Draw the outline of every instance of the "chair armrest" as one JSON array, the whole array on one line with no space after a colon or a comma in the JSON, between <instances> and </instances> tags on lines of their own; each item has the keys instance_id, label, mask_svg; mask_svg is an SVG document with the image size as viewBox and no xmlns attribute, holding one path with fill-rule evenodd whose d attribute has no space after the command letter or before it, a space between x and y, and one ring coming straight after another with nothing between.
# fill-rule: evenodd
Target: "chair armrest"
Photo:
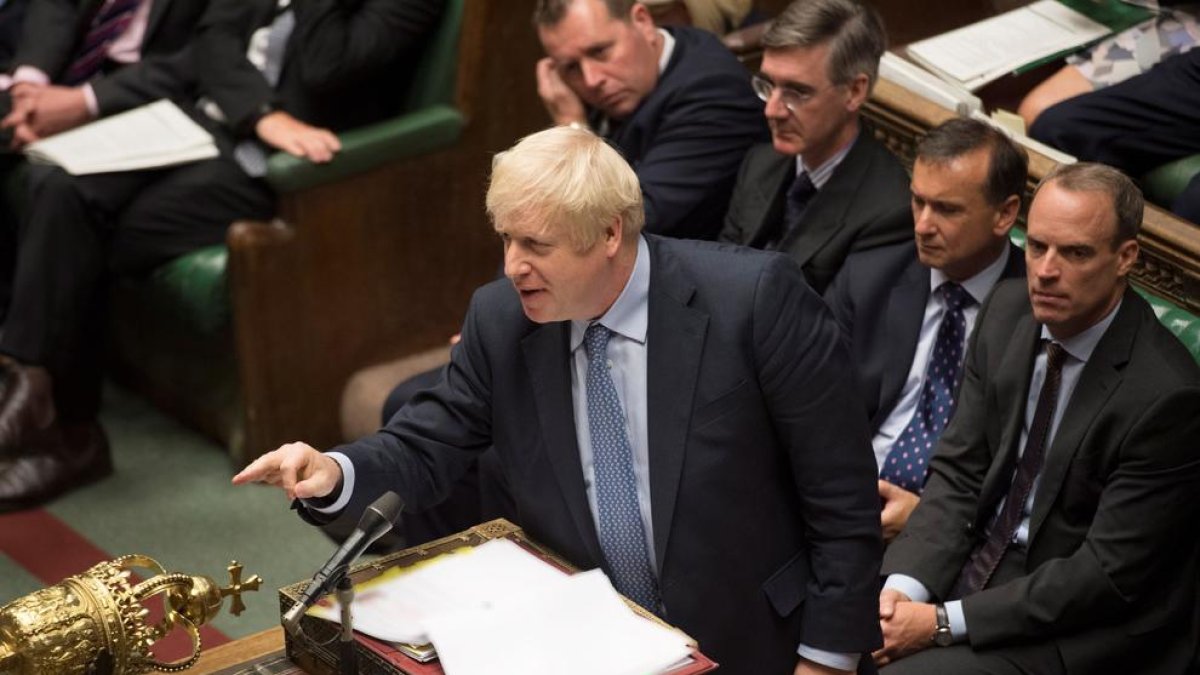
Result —
<instances>
[{"instance_id":1,"label":"chair armrest","mask_svg":"<svg viewBox=\"0 0 1200 675\"><path fill-rule=\"evenodd\" d=\"M446 105L434 105L378 123L339 134L342 148L330 163L318 164L281 152L273 154L269 159L266 179L278 193L294 192L319 184L331 182L372 169L387 162L417 156L450 146L458 140L465 123L463 115L453 107Z\"/></svg>"}]
</instances>

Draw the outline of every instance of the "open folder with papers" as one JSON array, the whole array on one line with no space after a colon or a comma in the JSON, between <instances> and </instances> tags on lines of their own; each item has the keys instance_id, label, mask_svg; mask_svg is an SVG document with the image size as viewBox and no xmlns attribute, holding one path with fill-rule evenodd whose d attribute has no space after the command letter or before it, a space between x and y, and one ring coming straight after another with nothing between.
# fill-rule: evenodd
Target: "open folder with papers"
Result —
<instances>
[{"instance_id":1,"label":"open folder with papers","mask_svg":"<svg viewBox=\"0 0 1200 675\"><path fill-rule=\"evenodd\" d=\"M910 45L906 49L907 56L940 76L973 91L1001 77L1074 51L1153 16L1148 10L1115 0L1039 0L1028 5Z\"/></svg>"},{"instance_id":2,"label":"open folder with papers","mask_svg":"<svg viewBox=\"0 0 1200 675\"><path fill-rule=\"evenodd\" d=\"M31 162L58 165L72 175L126 171L170 166L218 156L218 150L211 135L191 119L170 101L164 99L108 117L30 144L24 152Z\"/></svg>"},{"instance_id":3,"label":"open folder with papers","mask_svg":"<svg viewBox=\"0 0 1200 675\"><path fill-rule=\"evenodd\" d=\"M356 582L353 614L360 652L378 668L374 672L416 675L556 675L567 672L577 675L644 675L651 672L684 675L707 672L715 667L686 635L624 601L601 571L578 572L526 538L520 530L502 519L473 528L465 533L388 557L352 574ZM340 618L340 608L331 599L314 607L302 621L303 635L289 637L289 652L299 664L323 670L320 658L336 658L321 649L322 635ZM437 657L437 661L420 662L425 652ZM290 588L281 589L281 602L290 598ZM414 647L414 643L433 643L431 648Z\"/></svg>"}]
</instances>

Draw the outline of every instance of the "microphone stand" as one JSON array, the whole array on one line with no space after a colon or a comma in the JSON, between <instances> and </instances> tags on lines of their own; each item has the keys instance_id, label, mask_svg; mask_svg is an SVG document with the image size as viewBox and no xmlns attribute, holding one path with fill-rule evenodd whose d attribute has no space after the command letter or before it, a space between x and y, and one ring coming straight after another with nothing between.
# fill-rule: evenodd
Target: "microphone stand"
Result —
<instances>
[{"instance_id":1,"label":"microphone stand","mask_svg":"<svg viewBox=\"0 0 1200 675\"><path fill-rule=\"evenodd\" d=\"M353 583L348 574L343 571L336 588L336 596L340 606L341 632L339 638L339 675L358 675L357 660L353 632L351 607L354 597Z\"/></svg>"}]
</instances>

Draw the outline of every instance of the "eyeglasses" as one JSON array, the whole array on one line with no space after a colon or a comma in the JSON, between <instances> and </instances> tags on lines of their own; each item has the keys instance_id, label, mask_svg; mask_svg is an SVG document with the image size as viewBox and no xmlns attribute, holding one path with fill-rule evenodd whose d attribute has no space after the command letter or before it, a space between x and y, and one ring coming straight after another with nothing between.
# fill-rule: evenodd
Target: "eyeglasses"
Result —
<instances>
[{"instance_id":1,"label":"eyeglasses","mask_svg":"<svg viewBox=\"0 0 1200 675\"><path fill-rule=\"evenodd\" d=\"M837 84L832 84L827 87L820 89L799 90L786 86L777 86L772 82L762 75L757 74L752 76L751 82L754 92L764 103L769 101L774 91L778 88L780 96L780 101L789 112L793 114L816 96L826 90L838 86Z\"/></svg>"}]
</instances>

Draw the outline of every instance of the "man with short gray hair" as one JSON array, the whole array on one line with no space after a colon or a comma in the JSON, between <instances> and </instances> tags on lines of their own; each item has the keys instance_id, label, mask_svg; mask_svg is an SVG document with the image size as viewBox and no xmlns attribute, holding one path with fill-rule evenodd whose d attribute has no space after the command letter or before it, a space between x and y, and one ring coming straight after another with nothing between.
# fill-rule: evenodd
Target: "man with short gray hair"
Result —
<instances>
[{"instance_id":1,"label":"man with short gray hair","mask_svg":"<svg viewBox=\"0 0 1200 675\"><path fill-rule=\"evenodd\" d=\"M586 130L558 127L529 136L495 160L487 207L505 247L505 276L476 292L445 377L398 412L380 432L325 454L301 443L285 446L260 458L233 480L274 484L303 501L302 514L313 520L360 511L386 490L395 490L413 511L435 505L479 452L493 446L515 502L515 519L531 535L582 568L602 567L619 591L696 638L700 648L733 675L845 673L879 643L876 609L880 544L874 462L837 327L821 300L806 287L796 264L780 254L640 234L642 197L633 171L606 142Z\"/></svg>"},{"instance_id":2,"label":"man with short gray hair","mask_svg":"<svg viewBox=\"0 0 1200 675\"><path fill-rule=\"evenodd\" d=\"M772 132L772 143L752 147L743 162L720 240L787 253L800 264L811 287L822 293L850 252L903 241L911 236L908 208L908 176L901 164L860 125L859 113L872 89L887 39L878 13L859 0L795 0L773 23L763 38L764 52L760 71L753 79L754 90L765 103L764 113Z\"/></svg>"}]
</instances>

